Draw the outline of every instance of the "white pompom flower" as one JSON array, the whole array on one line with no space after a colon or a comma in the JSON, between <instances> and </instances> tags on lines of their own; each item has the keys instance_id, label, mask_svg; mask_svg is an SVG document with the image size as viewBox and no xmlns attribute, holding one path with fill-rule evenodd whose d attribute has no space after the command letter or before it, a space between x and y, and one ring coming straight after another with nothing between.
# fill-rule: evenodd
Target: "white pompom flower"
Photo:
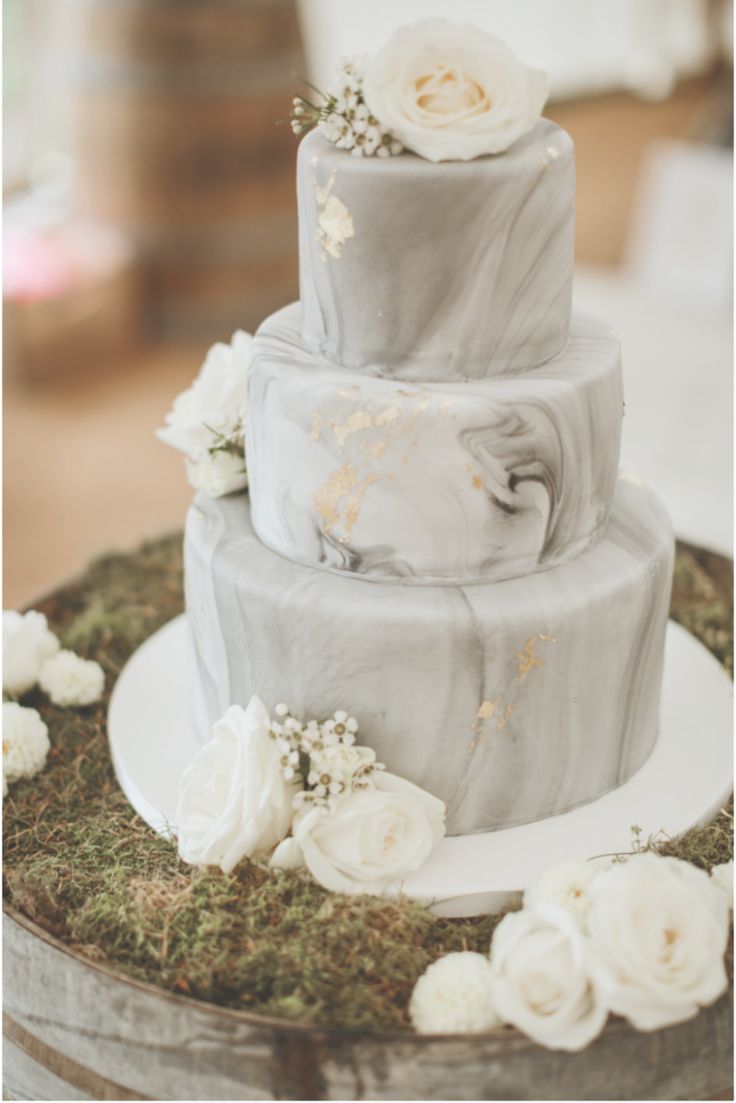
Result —
<instances>
[{"instance_id":1,"label":"white pompom flower","mask_svg":"<svg viewBox=\"0 0 736 1103\"><path fill-rule=\"evenodd\" d=\"M734 889L734 871L733 860L714 866L711 871L711 878L714 883L725 892L731 907L733 907Z\"/></svg>"},{"instance_id":2,"label":"white pompom flower","mask_svg":"<svg viewBox=\"0 0 736 1103\"><path fill-rule=\"evenodd\" d=\"M41 669L39 680L39 685L55 705L62 707L86 706L97 702L101 697L104 687L105 676L101 665L93 660L87 660L68 650L61 650L45 662Z\"/></svg>"},{"instance_id":3,"label":"white pompom flower","mask_svg":"<svg viewBox=\"0 0 736 1103\"><path fill-rule=\"evenodd\" d=\"M3 690L15 696L19 696L31 689L37 683L42 664L59 650L59 641L55 634L49 630L46 618L42 613L32 611L22 614L15 611L3 611Z\"/></svg>"},{"instance_id":4,"label":"white pompom flower","mask_svg":"<svg viewBox=\"0 0 736 1103\"><path fill-rule=\"evenodd\" d=\"M475 1033L490 1030L502 1024L493 1004L491 988L491 967L487 957L478 952L453 952L432 963L416 983L409 1005L409 1014L416 1031L423 1033Z\"/></svg>"},{"instance_id":5,"label":"white pompom flower","mask_svg":"<svg viewBox=\"0 0 736 1103\"><path fill-rule=\"evenodd\" d=\"M647 851L601 873L593 885L589 924L594 974L611 1010L625 1017L638 1030L649 1031L685 1021L696 1014L699 1008L713 1003L729 986L723 958L729 934L729 909L726 894L705 872L688 862Z\"/></svg>"},{"instance_id":6,"label":"white pompom flower","mask_svg":"<svg viewBox=\"0 0 736 1103\"><path fill-rule=\"evenodd\" d=\"M22 706L15 702L5 702L2 707L3 729L2 743L3 749L3 792L7 793L7 786L20 779L32 777L44 767L50 746L47 727L37 710Z\"/></svg>"},{"instance_id":7,"label":"white pompom flower","mask_svg":"<svg viewBox=\"0 0 736 1103\"><path fill-rule=\"evenodd\" d=\"M583 930L587 925L587 917L591 902L590 889L598 871L591 862L571 861L558 864L548 868L529 886L524 894L523 903L525 908L532 908L548 904L561 907L573 917Z\"/></svg>"}]
</instances>

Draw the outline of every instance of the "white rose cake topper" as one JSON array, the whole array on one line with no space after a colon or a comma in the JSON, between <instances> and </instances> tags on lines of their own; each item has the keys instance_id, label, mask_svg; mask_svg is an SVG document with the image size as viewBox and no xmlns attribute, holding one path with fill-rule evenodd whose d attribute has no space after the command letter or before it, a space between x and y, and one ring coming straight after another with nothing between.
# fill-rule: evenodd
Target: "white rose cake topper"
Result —
<instances>
[{"instance_id":1,"label":"white rose cake topper","mask_svg":"<svg viewBox=\"0 0 736 1103\"><path fill-rule=\"evenodd\" d=\"M353 59L341 63L335 89L317 104L301 96L294 98L291 117L292 129L300 136L316 125L326 139L356 156L401 154L403 147L430 161L468 160L505 151L534 126L546 102L549 89L547 74L523 64L502 41L472 25L430 18L399 29L373 59Z\"/></svg>"}]
</instances>

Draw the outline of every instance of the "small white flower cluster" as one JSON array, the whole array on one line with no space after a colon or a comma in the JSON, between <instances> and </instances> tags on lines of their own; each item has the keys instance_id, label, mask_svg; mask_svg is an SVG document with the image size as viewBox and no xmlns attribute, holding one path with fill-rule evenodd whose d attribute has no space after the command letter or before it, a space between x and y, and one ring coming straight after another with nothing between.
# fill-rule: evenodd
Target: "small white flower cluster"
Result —
<instances>
[{"instance_id":1,"label":"small white flower cluster","mask_svg":"<svg viewBox=\"0 0 736 1103\"><path fill-rule=\"evenodd\" d=\"M291 116L291 127L295 134L302 135L316 126L325 138L333 144L357 157L370 156L388 157L400 154L403 150L403 146L388 129L384 127L367 106L363 92L363 67L357 59L344 59L339 65L335 87L329 95L318 92L323 102L317 105L300 96L294 97Z\"/></svg>"},{"instance_id":2,"label":"small white flower cluster","mask_svg":"<svg viewBox=\"0 0 736 1103\"><path fill-rule=\"evenodd\" d=\"M481 954L452 954L432 964L415 986L408 1012L418 1031L450 1033L487 1030L500 1023L511 1024L542 1046L571 1051L581 1050L598 1036L611 1012L624 1016L636 1030L651 1031L687 1020L726 992L728 981L723 959L728 940L733 871L732 863L714 868L711 876L687 862L646 851L600 870L585 863L570 862L547 870L525 893L522 910L505 915L494 932L488 958Z\"/></svg>"},{"instance_id":3,"label":"small white flower cluster","mask_svg":"<svg viewBox=\"0 0 736 1103\"><path fill-rule=\"evenodd\" d=\"M84 706L94 703L101 697L104 687L104 671L97 662L85 659L68 650L61 650L57 636L49 630L46 617L35 610L23 614L6 609L3 613L3 691L14 697L20 697L38 685L49 697L53 704L62 707ZM3 791L19 777L30 777L43 767L48 749L47 729L37 711L11 701L3 705Z\"/></svg>"},{"instance_id":4,"label":"small white flower cluster","mask_svg":"<svg viewBox=\"0 0 736 1103\"><path fill-rule=\"evenodd\" d=\"M178 395L165 419L165 427L157 431L158 438L184 454L188 480L193 487L215 498L241 491L247 487L247 473L245 459L245 409L252 337L243 331L237 331L229 345L217 343L210 348L198 375L190 387Z\"/></svg>"},{"instance_id":5,"label":"small white flower cluster","mask_svg":"<svg viewBox=\"0 0 736 1103\"><path fill-rule=\"evenodd\" d=\"M295 807L314 802L327 804L330 798L338 796L349 790L370 787L373 771L385 769L384 765L376 761L375 754L370 748L355 746L359 723L345 711L339 710L328 720L321 722L310 720L306 724L292 715L288 706L282 703L276 706L275 713L277 719L271 722L269 736L275 741L280 754L279 763L283 779L290 781L299 775L304 787L294 797Z\"/></svg>"},{"instance_id":6,"label":"small white flower cluster","mask_svg":"<svg viewBox=\"0 0 736 1103\"><path fill-rule=\"evenodd\" d=\"M318 883L331 890L347 893L381 893L421 866L445 832L445 805L423 790L385 771L370 748L356 745L358 722L343 710L324 722L297 720L286 705L277 706L273 720L258 697L253 697L246 709L234 705L214 727L212 740L197 753L181 778L176 821L180 856L195 865L217 865L228 873L244 858L269 858L271 867L285 869L307 868Z\"/></svg>"}]
</instances>

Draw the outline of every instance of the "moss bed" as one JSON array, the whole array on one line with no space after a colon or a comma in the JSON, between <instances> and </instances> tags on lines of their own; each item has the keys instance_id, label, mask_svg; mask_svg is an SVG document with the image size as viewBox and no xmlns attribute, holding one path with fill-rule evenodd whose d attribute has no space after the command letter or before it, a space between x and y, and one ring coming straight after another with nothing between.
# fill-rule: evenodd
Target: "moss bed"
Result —
<instances>
[{"instance_id":1,"label":"moss bed","mask_svg":"<svg viewBox=\"0 0 736 1103\"><path fill-rule=\"evenodd\" d=\"M86 957L172 991L233 1008L357 1029L409 1028L406 1009L415 980L432 960L454 949L487 950L497 918L439 920L416 904L332 895L296 873L275 873L245 862L229 877L216 870L194 870L178 861L174 845L157 837L131 809L115 781L107 747L105 724L108 695L126 659L150 634L182 610L181 536L177 534L143 546L136 554L102 557L76 582L37 603L65 645L102 663L107 675L106 700L85 710L61 710L38 694L27 694L22 703L38 708L49 727L52 747L46 769L35 780L14 784L4 806L4 893L7 902ZM698 637L732 672L731 562L682 544L678 548L672 616ZM723 809L712 823L675 842L660 839L632 842L689 859L706 868L732 857L732 809Z\"/></svg>"}]
</instances>

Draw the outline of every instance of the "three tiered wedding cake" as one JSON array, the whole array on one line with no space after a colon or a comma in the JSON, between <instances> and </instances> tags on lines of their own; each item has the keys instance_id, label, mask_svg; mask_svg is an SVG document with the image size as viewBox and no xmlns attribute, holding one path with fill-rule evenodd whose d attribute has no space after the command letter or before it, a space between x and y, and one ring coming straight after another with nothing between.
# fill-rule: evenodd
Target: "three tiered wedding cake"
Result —
<instances>
[{"instance_id":1,"label":"three tiered wedding cake","mask_svg":"<svg viewBox=\"0 0 736 1103\"><path fill-rule=\"evenodd\" d=\"M545 97L530 76L523 90L516 72L501 89L505 135L483 134L483 91L439 70L411 85L413 115L405 125L380 67L364 90L348 65L346 94L327 98L318 128L302 139L298 158L301 300L266 319L256 335L250 361L245 434L250 497L198 494L188 516L185 547L186 601L195 661L194 693L203 741L228 708L258 695L269 710L285 699L296 716L327 716L347 703L386 768L445 801L449 834L480 832L538 820L593 800L633 776L655 744L674 547L670 523L652 491L617 473L623 404L619 341L605 323L572 314L574 153L569 135L538 115ZM440 149L432 113L452 94L462 142ZM430 137L425 150L415 134L424 125ZM383 105L382 130L370 114Z\"/></svg>"}]
</instances>

